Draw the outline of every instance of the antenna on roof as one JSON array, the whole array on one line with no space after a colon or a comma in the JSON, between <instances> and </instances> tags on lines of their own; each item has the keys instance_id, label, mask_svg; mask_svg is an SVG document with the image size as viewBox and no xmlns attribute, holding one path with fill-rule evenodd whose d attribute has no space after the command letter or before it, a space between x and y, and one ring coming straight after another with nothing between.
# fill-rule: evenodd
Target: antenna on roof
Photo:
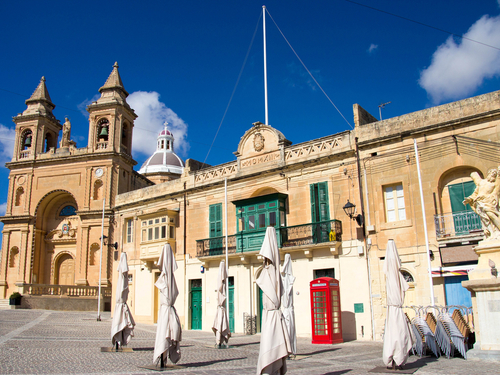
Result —
<instances>
[{"instance_id":1,"label":"antenna on roof","mask_svg":"<svg viewBox=\"0 0 500 375\"><path fill-rule=\"evenodd\" d=\"M380 122L382 119L381 109L385 107L387 105L392 103L390 101L379 105L378 104L379 110Z\"/></svg>"}]
</instances>

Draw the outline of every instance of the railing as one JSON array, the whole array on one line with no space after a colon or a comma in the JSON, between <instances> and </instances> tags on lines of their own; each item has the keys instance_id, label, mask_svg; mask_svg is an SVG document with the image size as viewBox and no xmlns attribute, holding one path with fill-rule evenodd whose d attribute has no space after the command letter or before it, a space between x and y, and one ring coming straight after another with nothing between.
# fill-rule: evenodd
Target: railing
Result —
<instances>
[{"instance_id":1,"label":"railing","mask_svg":"<svg viewBox=\"0 0 500 375\"><path fill-rule=\"evenodd\" d=\"M477 233L482 234L482 225L479 216L473 211L463 211L461 212L451 213L440 215L434 215L437 239L456 236L460 236Z\"/></svg>"},{"instance_id":2,"label":"railing","mask_svg":"<svg viewBox=\"0 0 500 375\"><path fill-rule=\"evenodd\" d=\"M20 152L19 160L20 159L26 159L30 157L31 151L32 150L24 150Z\"/></svg>"},{"instance_id":3,"label":"railing","mask_svg":"<svg viewBox=\"0 0 500 375\"><path fill-rule=\"evenodd\" d=\"M103 150L107 149L108 142L106 141L102 142L97 142L96 147L97 150Z\"/></svg>"},{"instance_id":4,"label":"railing","mask_svg":"<svg viewBox=\"0 0 500 375\"><path fill-rule=\"evenodd\" d=\"M40 284L25 284L24 287L25 294L36 296L43 296L52 295L57 296L80 297L98 297L98 286L86 286L64 285ZM101 287L101 293L103 297L110 297L112 292L110 287Z\"/></svg>"},{"instance_id":5,"label":"railing","mask_svg":"<svg viewBox=\"0 0 500 375\"><path fill-rule=\"evenodd\" d=\"M308 245L329 242L335 241L342 242L342 229L341 222L337 220L331 220L333 221L328 221L295 226L283 227L279 229L282 247L287 247Z\"/></svg>"},{"instance_id":6,"label":"railing","mask_svg":"<svg viewBox=\"0 0 500 375\"><path fill-rule=\"evenodd\" d=\"M331 220L322 222L305 224L278 228L277 233L278 246L282 248L286 247L310 245L337 241L342 242L342 226L340 220ZM265 230L255 231L241 232L237 234L228 236L228 254L243 253L243 252L259 250L265 235ZM202 240L197 240L197 257L221 255L225 255L226 241L225 236L221 236Z\"/></svg>"}]
</instances>

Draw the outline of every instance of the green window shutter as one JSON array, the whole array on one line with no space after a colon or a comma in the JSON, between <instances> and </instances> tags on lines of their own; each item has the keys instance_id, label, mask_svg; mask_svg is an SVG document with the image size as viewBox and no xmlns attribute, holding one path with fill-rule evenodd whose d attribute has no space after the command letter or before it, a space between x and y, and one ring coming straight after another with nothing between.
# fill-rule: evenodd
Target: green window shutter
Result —
<instances>
[{"instance_id":1,"label":"green window shutter","mask_svg":"<svg viewBox=\"0 0 500 375\"><path fill-rule=\"evenodd\" d=\"M310 187L311 210L311 222L315 222L318 221L317 212L317 208L316 195L317 189L315 189L316 185L317 184L311 184Z\"/></svg>"},{"instance_id":2,"label":"green window shutter","mask_svg":"<svg viewBox=\"0 0 500 375\"><path fill-rule=\"evenodd\" d=\"M322 183L318 183L318 193L319 201L320 221L328 221L330 220L329 211L328 188L328 182L320 182Z\"/></svg>"},{"instance_id":3,"label":"green window shutter","mask_svg":"<svg viewBox=\"0 0 500 375\"><path fill-rule=\"evenodd\" d=\"M210 238L222 236L222 204L220 203L218 204L210 205L209 208L209 222Z\"/></svg>"},{"instance_id":4,"label":"green window shutter","mask_svg":"<svg viewBox=\"0 0 500 375\"><path fill-rule=\"evenodd\" d=\"M311 184L310 187L311 209L311 214L312 222L328 221L330 220L329 211L328 186L328 182L319 182L321 183Z\"/></svg>"},{"instance_id":5,"label":"green window shutter","mask_svg":"<svg viewBox=\"0 0 500 375\"><path fill-rule=\"evenodd\" d=\"M471 195L474 191L476 187L474 181L470 181L461 183L448 186L452 210L453 213L457 212L470 211L472 210L468 203L465 207L462 202L465 198Z\"/></svg>"}]
</instances>

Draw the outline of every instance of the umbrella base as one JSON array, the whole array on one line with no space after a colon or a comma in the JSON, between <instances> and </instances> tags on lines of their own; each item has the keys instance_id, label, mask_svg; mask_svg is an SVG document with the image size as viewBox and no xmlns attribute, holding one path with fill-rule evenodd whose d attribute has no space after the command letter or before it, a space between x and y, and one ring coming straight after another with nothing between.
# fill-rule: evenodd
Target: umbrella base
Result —
<instances>
[{"instance_id":1,"label":"umbrella base","mask_svg":"<svg viewBox=\"0 0 500 375\"><path fill-rule=\"evenodd\" d=\"M166 371L171 370L184 369L185 367L186 366L181 366L170 364L168 364L163 367L155 366L156 365L146 366L138 366L139 368L152 370L155 371Z\"/></svg>"},{"instance_id":2,"label":"umbrella base","mask_svg":"<svg viewBox=\"0 0 500 375\"><path fill-rule=\"evenodd\" d=\"M135 351L131 348L126 348L120 347L117 349L114 347L101 347L101 352L131 352Z\"/></svg>"},{"instance_id":3,"label":"umbrella base","mask_svg":"<svg viewBox=\"0 0 500 375\"><path fill-rule=\"evenodd\" d=\"M226 349L235 348L235 346L234 346L223 344L219 346L220 345L217 344L213 345L207 346L208 348L221 349Z\"/></svg>"},{"instance_id":4,"label":"umbrella base","mask_svg":"<svg viewBox=\"0 0 500 375\"><path fill-rule=\"evenodd\" d=\"M292 360L296 361L311 357L312 356L306 355L294 355L292 354L287 357L288 360Z\"/></svg>"},{"instance_id":5,"label":"umbrella base","mask_svg":"<svg viewBox=\"0 0 500 375\"><path fill-rule=\"evenodd\" d=\"M412 374L417 371L420 367L397 369L388 368L384 366L380 366L375 368L371 370L368 371L371 373L387 373L408 374Z\"/></svg>"}]
</instances>

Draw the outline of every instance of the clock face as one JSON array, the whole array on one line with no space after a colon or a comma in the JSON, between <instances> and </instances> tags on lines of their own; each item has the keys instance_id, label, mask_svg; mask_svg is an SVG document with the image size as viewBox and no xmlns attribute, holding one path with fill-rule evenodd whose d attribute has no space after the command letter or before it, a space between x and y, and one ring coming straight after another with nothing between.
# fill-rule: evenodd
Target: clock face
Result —
<instances>
[{"instance_id":1,"label":"clock face","mask_svg":"<svg viewBox=\"0 0 500 375\"><path fill-rule=\"evenodd\" d=\"M104 173L102 168L98 168L97 170L96 168L95 175L97 177L101 177L103 174Z\"/></svg>"}]
</instances>

